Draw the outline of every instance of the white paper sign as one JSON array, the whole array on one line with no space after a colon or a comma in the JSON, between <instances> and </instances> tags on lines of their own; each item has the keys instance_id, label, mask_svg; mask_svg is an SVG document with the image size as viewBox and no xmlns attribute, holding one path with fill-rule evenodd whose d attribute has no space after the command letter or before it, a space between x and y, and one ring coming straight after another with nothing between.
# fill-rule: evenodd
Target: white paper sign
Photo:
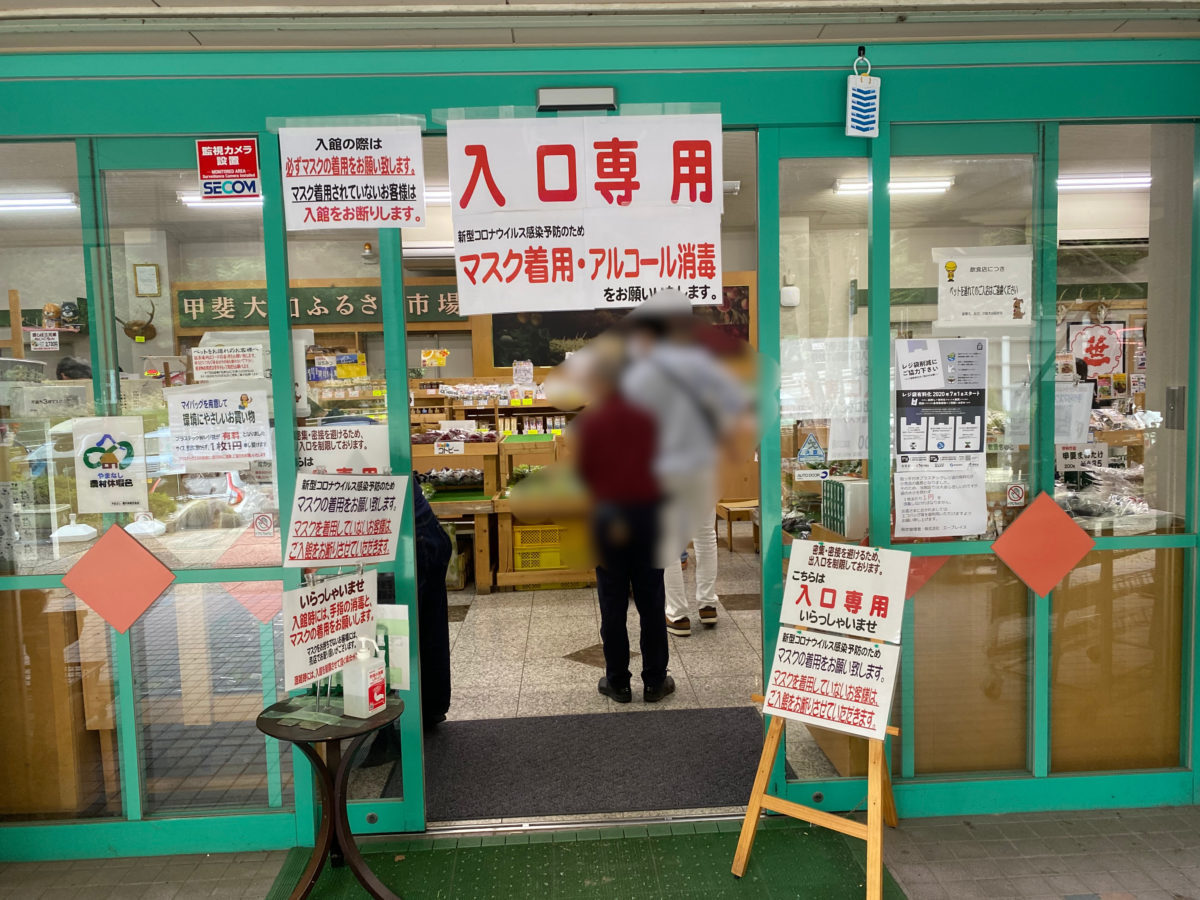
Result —
<instances>
[{"instance_id":1,"label":"white paper sign","mask_svg":"<svg viewBox=\"0 0 1200 900\"><path fill-rule=\"evenodd\" d=\"M361 573L331 578L317 584L283 592L284 654L285 690L293 690L328 676L340 669L356 657L358 637L376 638L375 603L377 596L377 574L372 568Z\"/></svg>"},{"instance_id":2,"label":"white paper sign","mask_svg":"<svg viewBox=\"0 0 1200 900\"><path fill-rule=\"evenodd\" d=\"M963 248L933 248L932 253L937 272L938 296L938 323L945 326L968 327L975 325L1002 325L1010 327L1028 327L1033 321L1032 252L1030 245Z\"/></svg>"},{"instance_id":3,"label":"white paper sign","mask_svg":"<svg viewBox=\"0 0 1200 900\"><path fill-rule=\"evenodd\" d=\"M781 413L783 417L828 422L828 445L825 456L829 461L864 459L868 454L868 395L869 355L866 338L831 338L809 339L785 338L781 340Z\"/></svg>"},{"instance_id":4,"label":"white paper sign","mask_svg":"<svg viewBox=\"0 0 1200 900\"><path fill-rule=\"evenodd\" d=\"M1068 472L1107 467L1109 462L1109 444L1098 442L1081 444L1064 444L1056 445L1056 454L1057 460L1056 467L1059 472Z\"/></svg>"},{"instance_id":5,"label":"white paper sign","mask_svg":"<svg viewBox=\"0 0 1200 900\"><path fill-rule=\"evenodd\" d=\"M297 428L297 465L300 472L322 474L359 474L374 475L386 473L390 466L388 430L384 424L372 425L335 425Z\"/></svg>"},{"instance_id":6,"label":"white paper sign","mask_svg":"<svg viewBox=\"0 0 1200 900\"><path fill-rule=\"evenodd\" d=\"M379 563L393 560L396 552L401 516L408 480L406 476L331 475L302 475L298 478L290 521L284 566L294 568Z\"/></svg>"},{"instance_id":7,"label":"white paper sign","mask_svg":"<svg viewBox=\"0 0 1200 900\"><path fill-rule=\"evenodd\" d=\"M910 554L904 551L888 550L849 544L803 541L793 541L785 585L780 620L784 623L891 642L899 642L903 617Z\"/></svg>"},{"instance_id":8,"label":"white paper sign","mask_svg":"<svg viewBox=\"0 0 1200 900\"><path fill-rule=\"evenodd\" d=\"M174 461L189 471L229 471L247 468L250 461L273 458L270 429L269 382L261 379L217 383L199 386L193 385L164 389L163 395L167 405Z\"/></svg>"},{"instance_id":9,"label":"white paper sign","mask_svg":"<svg viewBox=\"0 0 1200 900\"><path fill-rule=\"evenodd\" d=\"M148 510L147 476L142 418L137 416L122 417L99 417L74 419L72 425L78 513L128 513Z\"/></svg>"},{"instance_id":10,"label":"white paper sign","mask_svg":"<svg viewBox=\"0 0 1200 900\"><path fill-rule=\"evenodd\" d=\"M201 383L237 378L260 378L265 376L263 346L259 344L245 344L228 346L196 346L191 351L191 356L194 382Z\"/></svg>"},{"instance_id":11,"label":"white paper sign","mask_svg":"<svg viewBox=\"0 0 1200 900\"><path fill-rule=\"evenodd\" d=\"M905 454L898 457L894 480L895 508L895 536L900 537L933 537L985 534L987 526L986 483L986 455L981 453L956 454Z\"/></svg>"},{"instance_id":12,"label":"white paper sign","mask_svg":"<svg viewBox=\"0 0 1200 900\"><path fill-rule=\"evenodd\" d=\"M881 739L885 736L895 685L900 652L899 645L876 643L862 639L799 631L783 626L780 630L765 691L764 714L777 715L836 731L873 739Z\"/></svg>"},{"instance_id":13,"label":"white paper sign","mask_svg":"<svg viewBox=\"0 0 1200 900\"><path fill-rule=\"evenodd\" d=\"M417 126L336 126L279 128L279 142L287 229L295 231L355 228L424 228L426 212L421 133Z\"/></svg>"},{"instance_id":14,"label":"white paper sign","mask_svg":"<svg viewBox=\"0 0 1200 900\"><path fill-rule=\"evenodd\" d=\"M410 668L410 640L408 607L400 604L376 604L375 611L378 628L381 634L379 645L387 660L387 683L389 687L403 691L411 689Z\"/></svg>"},{"instance_id":15,"label":"white paper sign","mask_svg":"<svg viewBox=\"0 0 1200 900\"><path fill-rule=\"evenodd\" d=\"M43 329L29 332L31 346L30 348L32 352L50 352L59 351L60 347L59 331L55 329Z\"/></svg>"},{"instance_id":16,"label":"white paper sign","mask_svg":"<svg viewBox=\"0 0 1200 900\"><path fill-rule=\"evenodd\" d=\"M1055 382L1055 444L1080 444L1087 443L1095 384L1088 382L1074 384Z\"/></svg>"},{"instance_id":17,"label":"white paper sign","mask_svg":"<svg viewBox=\"0 0 1200 900\"><path fill-rule=\"evenodd\" d=\"M696 304L721 303L720 217L723 206L721 120L719 115L679 115L530 119L452 120L446 125L460 310L462 314L601 308L636 305L660 288L678 288Z\"/></svg>"}]
</instances>

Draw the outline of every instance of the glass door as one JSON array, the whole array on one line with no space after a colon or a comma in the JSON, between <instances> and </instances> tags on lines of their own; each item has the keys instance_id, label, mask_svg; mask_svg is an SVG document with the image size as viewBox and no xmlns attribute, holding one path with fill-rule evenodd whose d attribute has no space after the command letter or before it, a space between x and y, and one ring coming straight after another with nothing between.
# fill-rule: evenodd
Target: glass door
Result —
<instances>
[{"instance_id":1,"label":"glass door","mask_svg":"<svg viewBox=\"0 0 1200 900\"><path fill-rule=\"evenodd\" d=\"M277 743L262 736L253 725L259 710L282 697L280 487L273 436L290 432L290 407L273 402L265 290L251 300L234 289L263 280L266 266L261 199L207 205L200 196L193 141L185 139L97 140L94 153L101 212L102 270L95 273L98 290L96 340L102 373L104 413L141 421L148 504L78 522L101 532L112 523L124 528L174 572L176 582L145 611L124 636L133 682L121 709L133 747L121 747L140 786L141 814L146 817L192 814L198 809L284 811L292 807L293 768ZM195 348L217 344L223 333L238 334L256 363L228 376L240 395L246 424L240 434L202 449L181 442L186 426L169 413L166 394L206 378L195 370ZM201 297L190 292L197 284L223 287ZM89 541L70 545L78 554L87 551Z\"/></svg>"},{"instance_id":2,"label":"glass door","mask_svg":"<svg viewBox=\"0 0 1200 900\"><path fill-rule=\"evenodd\" d=\"M764 153L777 146L777 156L761 159L760 170L777 180L777 195L764 189L761 217L766 248L770 226L777 223L777 272L769 273L770 252L763 252L761 345L769 354L767 329L778 322L779 390L765 393L762 487L764 522L769 522L771 503L779 502L780 534L764 533L764 649L769 654L774 647L782 595L781 576L792 540L860 542L869 531L869 314L867 292L869 285L870 166L868 142L850 139L831 129L785 129L763 137ZM772 791L818 807L840 810L854 805L852 784L866 775L867 743L863 740L789 720Z\"/></svg>"},{"instance_id":3,"label":"glass door","mask_svg":"<svg viewBox=\"0 0 1200 900\"><path fill-rule=\"evenodd\" d=\"M127 810L135 782L133 818L193 815L198 810L295 815L300 836L313 828L312 776L308 762L256 731L258 711L284 697L281 592L299 585L300 571L281 567L283 540L297 473L296 427L369 422L386 432L388 413L407 423L407 391L389 397L385 381L405 384L399 233L376 231L288 248L283 232L275 136L259 134L264 197L213 202L201 199L193 139L118 139L95 141L94 172L99 201L95 358L102 374L103 413L141 420L148 490L146 507L77 522L100 533L111 523L123 527L172 570L176 580L116 643L118 671L132 674L117 684ZM389 798L364 786L359 764L351 781L351 825L357 830L409 831L424 828L416 641L403 668L412 673L401 694L410 710L387 742ZM385 565L402 603L412 595L411 510L408 505L397 563ZM213 398L236 411L238 427L201 435L196 427ZM387 467L402 473L410 468L407 440L388 454ZM336 393L310 374L319 367L345 376ZM167 402L183 395L200 403L194 416ZM299 276L285 282L289 249ZM367 243L372 244L373 273L362 264ZM91 545L82 540L69 546L77 556ZM313 354L334 354L332 367Z\"/></svg>"}]
</instances>

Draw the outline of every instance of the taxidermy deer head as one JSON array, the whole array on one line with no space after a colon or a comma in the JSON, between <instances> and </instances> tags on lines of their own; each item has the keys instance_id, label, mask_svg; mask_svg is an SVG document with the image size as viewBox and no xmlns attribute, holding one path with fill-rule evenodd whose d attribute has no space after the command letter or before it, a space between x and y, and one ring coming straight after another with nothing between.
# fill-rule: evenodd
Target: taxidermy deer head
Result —
<instances>
[{"instance_id":1,"label":"taxidermy deer head","mask_svg":"<svg viewBox=\"0 0 1200 900\"><path fill-rule=\"evenodd\" d=\"M151 311L148 320L131 320L127 322L116 316L116 321L123 326L124 334L132 340L153 341L158 331L152 323L156 311L155 304L150 302Z\"/></svg>"}]
</instances>

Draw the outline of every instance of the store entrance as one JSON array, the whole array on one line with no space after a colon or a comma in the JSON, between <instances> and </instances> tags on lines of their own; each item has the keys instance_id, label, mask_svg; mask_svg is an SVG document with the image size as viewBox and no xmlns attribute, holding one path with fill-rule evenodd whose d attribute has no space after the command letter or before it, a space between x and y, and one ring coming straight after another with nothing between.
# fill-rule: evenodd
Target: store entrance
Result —
<instances>
[{"instance_id":1,"label":"store entrance","mask_svg":"<svg viewBox=\"0 0 1200 900\"><path fill-rule=\"evenodd\" d=\"M761 742L762 719L750 697L761 692L762 647L757 462L752 448L722 465L719 503L712 511L716 548L691 546L681 565L691 616L691 634L670 636L670 670L677 692L658 704L643 703L634 655L635 701L623 706L597 693L597 681L605 672L594 570L574 563L566 549L585 524L575 509L548 510L531 517L510 504L511 486L568 457L574 411L556 408L540 388L552 368L621 318L611 311L460 316L457 307L444 137L424 140L428 206L426 229L403 233L404 301L412 459L419 486L455 546L446 580L452 698L445 722L426 728L424 742L426 817L430 827L558 819L713 814L745 804ZM724 139L723 297L721 305L704 311L718 329L753 346L757 339L757 141L754 132L729 132ZM336 240L291 238L291 279L345 278L373 271L363 243L338 234ZM352 779L353 796L362 800L395 798L404 792L395 759L366 757ZM374 416L369 400L351 400L355 380L338 377L308 387L327 415ZM317 333L320 354L364 353L368 377L377 365L377 336ZM715 556L716 626L701 626L696 613L699 552L706 578ZM438 601L418 595L421 630L431 629ZM532 362L533 384L515 387L514 363ZM434 448L436 440L463 441L463 453L447 456ZM638 653L639 619L631 604L628 620L631 648ZM431 656L423 644L422 679L437 678ZM394 419L388 429L393 441L402 437Z\"/></svg>"}]
</instances>

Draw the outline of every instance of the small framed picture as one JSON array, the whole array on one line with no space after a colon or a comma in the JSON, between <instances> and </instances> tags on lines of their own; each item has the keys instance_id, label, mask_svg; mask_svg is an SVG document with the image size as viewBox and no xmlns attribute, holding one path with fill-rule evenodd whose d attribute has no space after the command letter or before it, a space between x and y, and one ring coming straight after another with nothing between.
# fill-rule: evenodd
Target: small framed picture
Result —
<instances>
[{"instance_id":1,"label":"small framed picture","mask_svg":"<svg viewBox=\"0 0 1200 900\"><path fill-rule=\"evenodd\" d=\"M1111 374L1105 375L1104 374L1096 376L1096 395L1098 400L1111 400L1113 397L1113 378Z\"/></svg>"},{"instance_id":2,"label":"small framed picture","mask_svg":"<svg viewBox=\"0 0 1200 900\"><path fill-rule=\"evenodd\" d=\"M1112 388L1114 397L1125 397L1128 393L1128 374L1121 372L1112 374Z\"/></svg>"},{"instance_id":3,"label":"small framed picture","mask_svg":"<svg viewBox=\"0 0 1200 900\"><path fill-rule=\"evenodd\" d=\"M142 263L133 265L133 274L136 297L161 297L161 288L158 264Z\"/></svg>"}]
</instances>

